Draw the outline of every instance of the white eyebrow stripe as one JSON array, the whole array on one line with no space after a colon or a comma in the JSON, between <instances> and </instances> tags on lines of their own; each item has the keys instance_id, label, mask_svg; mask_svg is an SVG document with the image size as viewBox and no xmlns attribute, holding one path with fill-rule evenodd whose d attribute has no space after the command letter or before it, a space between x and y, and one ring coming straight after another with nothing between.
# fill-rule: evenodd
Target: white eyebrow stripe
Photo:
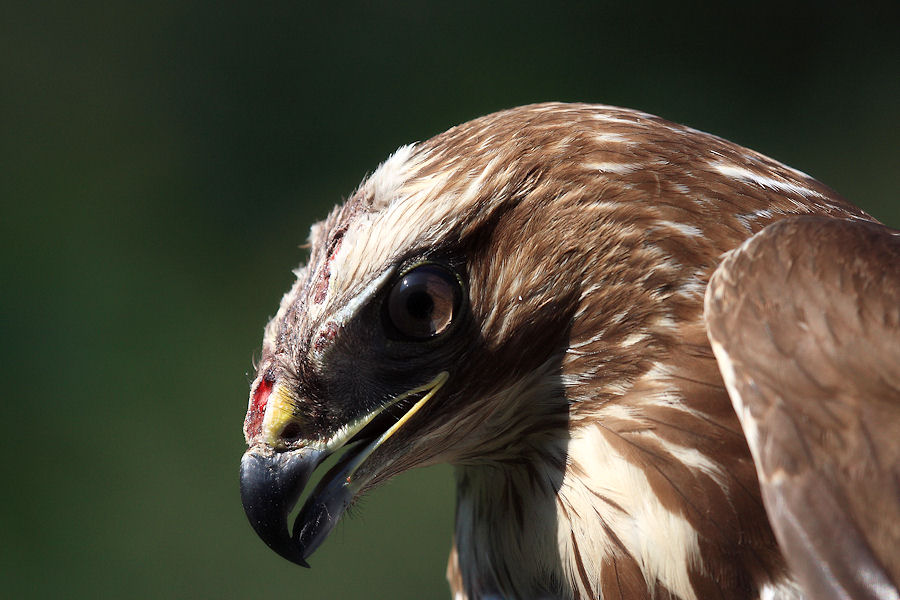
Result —
<instances>
[{"instance_id":1,"label":"white eyebrow stripe","mask_svg":"<svg viewBox=\"0 0 900 600\"><path fill-rule=\"evenodd\" d=\"M329 320L342 326L351 320L357 313L362 306L374 296L385 282L388 279L393 275L396 269L392 266L376 277L339 310L335 313L334 318Z\"/></svg>"}]
</instances>

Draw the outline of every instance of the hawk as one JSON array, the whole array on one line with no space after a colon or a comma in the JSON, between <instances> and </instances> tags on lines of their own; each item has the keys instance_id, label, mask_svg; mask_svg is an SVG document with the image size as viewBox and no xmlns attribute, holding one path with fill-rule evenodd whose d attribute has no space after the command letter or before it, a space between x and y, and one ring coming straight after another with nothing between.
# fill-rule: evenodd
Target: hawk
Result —
<instances>
[{"instance_id":1,"label":"hawk","mask_svg":"<svg viewBox=\"0 0 900 600\"><path fill-rule=\"evenodd\" d=\"M473 120L421 143L401 147L364 181L352 197L311 230L309 259L267 326L244 426L248 447L240 471L243 506L256 533L278 554L303 566L353 501L384 481L415 466L452 463L458 486L455 533L447 574L455 599L518 598L708 599L899 598L900 556L900 237L826 186L770 158L716 137L644 113L606 106L550 103L515 108ZM325 458L347 449L309 494L291 528L287 520L312 474Z\"/></svg>"}]
</instances>

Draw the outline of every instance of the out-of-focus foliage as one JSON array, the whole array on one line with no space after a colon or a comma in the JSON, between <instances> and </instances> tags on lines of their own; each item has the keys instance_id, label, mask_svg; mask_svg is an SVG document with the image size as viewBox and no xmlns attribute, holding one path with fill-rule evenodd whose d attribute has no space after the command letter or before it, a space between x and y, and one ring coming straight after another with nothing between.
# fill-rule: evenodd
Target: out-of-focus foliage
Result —
<instances>
[{"instance_id":1,"label":"out-of-focus foliage","mask_svg":"<svg viewBox=\"0 0 900 600\"><path fill-rule=\"evenodd\" d=\"M304 571L280 559L258 540L245 521L237 493L237 465L244 448L241 430L252 357L265 322L290 284L308 228L395 148L492 110L543 100L593 101L644 109L742 143L816 176L891 225L898 226L898 114L900 49L895 16L813 4L800 11L751 3L728 13L671 2L628 4L514 2L480 3L338 3L340 8L312 7L303 2L227 3L192 0L108 3L14 2L0 20L0 233L3 244L0 331L4 386L3 478L0 588L7 597L230 597L422 598L447 596L444 567L452 529L453 485L449 466L410 473L375 493L340 526Z\"/></svg>"}]
</instances>

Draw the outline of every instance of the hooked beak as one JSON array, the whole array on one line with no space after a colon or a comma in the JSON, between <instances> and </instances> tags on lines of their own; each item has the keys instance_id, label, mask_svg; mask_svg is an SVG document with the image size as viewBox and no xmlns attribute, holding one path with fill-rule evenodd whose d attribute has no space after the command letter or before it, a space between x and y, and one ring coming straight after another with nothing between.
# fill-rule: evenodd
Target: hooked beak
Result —
<instances>
[{"instance_id":1,"label":"hooked beak","mask_svg":"<svg viewBox=\"0 0 900 600\"><path fill-rule=\"evenodd\" d=\"M304 448L293 452L260 454L252 449L246 452L241 460L240 475L240 489L243 506L251 525L257 534L270 548L283 557L301 566L308 567L304 555L287 530L287 519L314 470L327 455L320 450Z\"/></svg>"},{"instance_id":2,"label":"hooked beak","mask_svg":"<svg viewBox=\"0 0 900 600\"><path fill-rule=\"evenodd\" d=\"M356 496L372 476L361 478L356 476L357 469L372 453L392 436L423 406L435 395L448 379L446 370L424 385L406 392L347 426L325 442L312 442L297 449L277 451L264 444L253 445L242 457L240 472L240 487L243 506L253 529L268 546L284 558L307 568L306 560L325 539ZM399 420L369 442L362 441L351 450L322 479L306 501L289 534L288 518L315 469L330 455L345 445L369 423L388 408L415 396L420 396Z\"/></svg>"}]
</instances>

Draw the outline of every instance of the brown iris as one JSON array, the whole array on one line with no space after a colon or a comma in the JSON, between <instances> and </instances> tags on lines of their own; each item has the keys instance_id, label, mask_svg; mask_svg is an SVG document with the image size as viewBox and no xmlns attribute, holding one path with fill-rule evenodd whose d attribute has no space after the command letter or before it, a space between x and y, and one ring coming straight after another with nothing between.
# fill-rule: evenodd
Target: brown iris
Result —
<instances>
[{"instance_id":1,"label":"brown iris","mask_svg":"<svg viewBox=\"0 0 900 600\"><path fill-rule=\"evenodd\" d=\"M387 298L387 317L393 329L404 337L416 340L424 340L438 335L447 330L459 309L461 297L460 283L456 276L445 268L435 264L426 264L412 269L404 274L395 284Z\"/></svg>"}]
</instances>

